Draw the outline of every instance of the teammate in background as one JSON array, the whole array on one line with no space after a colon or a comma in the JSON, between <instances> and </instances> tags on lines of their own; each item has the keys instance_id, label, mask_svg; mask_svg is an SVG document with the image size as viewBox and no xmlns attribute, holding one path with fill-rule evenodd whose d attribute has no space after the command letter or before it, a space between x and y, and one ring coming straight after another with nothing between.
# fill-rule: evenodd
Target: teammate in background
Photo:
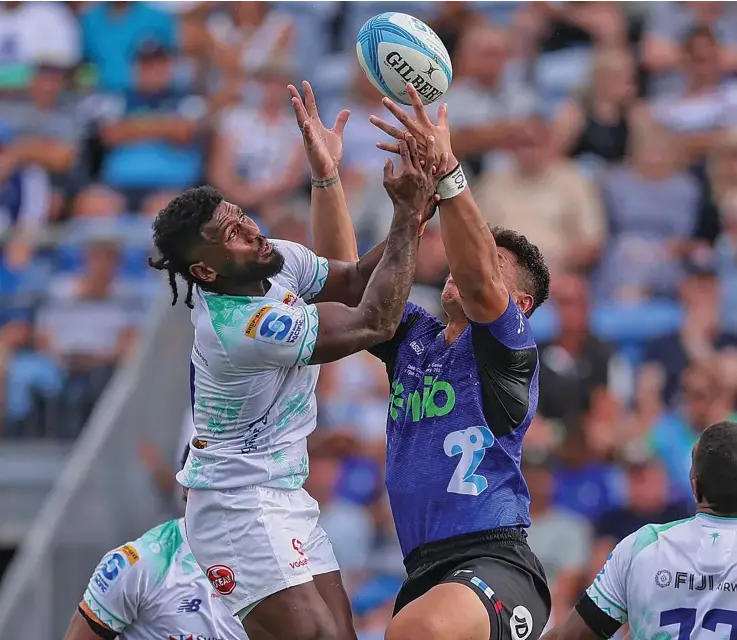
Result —
<instances>
[{"instance_id":1,"label":"teammate in background","mask_svg":"<svg viewBox=\"0 0 737 640\"><path fill-rule=\"evenodd\" d=\"M184 521L180 517L152 529L135 541L128 543L106 554L95 571L66 633L65 640L111 640L119 636L123 640L135 640L205 638L212 640L248 640L241 626L222 603L193 557L188 545L184 530ZM190 450L188 445L182 459L182 466Z\"/></svg>"},{"instance_id":2,"label":"teammate in background","mask_svg":"<svg viewBox=\"0 0 737 640\"><path fill-rule=\"evenodd\" d=\"M628 620L631 638L703 640L737 637L737 497L737 423L721 422L706 428L693 450L690 477L692 491L697 503L696 516L662 525L646 525L620 542L566 620L545 635L543 640L593 640L612 637Z\"/></svg>"},{"instance_id":3,"label":"teammate in background","mask_svg":"<svg viewBox=\"0 0 737 640\"><path fill-rule=\"evenodd\" d=\"M387 340L396 330L411 286L421 226L436 208L433 143L422 156L414 140L401 143L402 170L396 175L390 162L385 166L384 185L395 207L388 241L356 262L327 261L297 243L267 240L251 219L209 187L193 188L171 201L154 222L154 242L162 258L151 265L168 272L176 303L176 274L188 284L187 300L195 329L191 368L196 435L189 458L177 480L190 489L185 518L189 542L196 559L232 613L238 615L252 640L333 640L355 638L349 604L330 543L318 523L319 505L301 488L308 474L306 436L316 428L315 386L320 368L309 365L333 361ZM326 210L346 208L337 171L342 149L342 127L348 115L344 111L332 131L321 125L311 88L305 83L305 103L293 87L289 87L313 174L313 217L316 197L323 200ZM447 169L447 156L435 165L439 175ZM344 230L352 237L350 224Z\"/></svg>"},{"instance_id":4,"label":"teammate in background","mask_svg":"<svg viewBox=\"0 0 737 640\"><path fill-rule=\"evenodd\" d=\"M437 125L429 119L413 85L406 86L413 105L414 119L386 98L383 102L405 128L406 132L373 116L370 121L399 142L377 144L381 149L396 152L412 138L422 147L433 137L438 151L448 153L453 171L439 182L441 233L451 272L440 299L450 322L445 326L418 305L407 303L398 331L391 340L371 350L386 363L392 391L387 428L386 484L408 575L396 601L395 616L387 629L386 640L526 640L540 637L550 612L550 596L543 569L526 542L525 527L530 525L529 494L520 469L523 436L537 411L539 354L527 319L548 296L550 275L539 250L523 236L507 229L490 229L482 217L451 148L446 105L440 107Z\"/></svg>"}]
</instances>

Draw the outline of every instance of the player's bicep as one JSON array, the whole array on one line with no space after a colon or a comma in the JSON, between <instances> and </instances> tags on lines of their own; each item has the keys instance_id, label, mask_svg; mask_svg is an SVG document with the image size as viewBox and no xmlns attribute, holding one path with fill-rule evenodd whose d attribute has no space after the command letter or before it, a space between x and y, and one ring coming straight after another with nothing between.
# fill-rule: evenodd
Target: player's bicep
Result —
<instances>
[{"instance_id":1,"label":"player's bicep","mask_svg":"<svg viewBox=\"0 0 737 640\"><path fill-rule=\"evenodd\" d=\"M120 634L111 629L95 616L83 600L79 605L78 610L74 612L72 619L63 640L112 640Z\"/></svg>"}]
</instances>

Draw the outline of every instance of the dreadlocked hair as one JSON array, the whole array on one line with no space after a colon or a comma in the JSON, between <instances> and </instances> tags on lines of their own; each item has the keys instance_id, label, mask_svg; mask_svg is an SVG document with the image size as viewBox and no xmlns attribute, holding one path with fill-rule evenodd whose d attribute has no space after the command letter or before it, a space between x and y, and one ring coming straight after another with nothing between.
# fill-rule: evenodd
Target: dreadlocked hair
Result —
<instances>
[{"instance_id":1,"label":"dreadlocked hair","mask_svg":"<svg viewBox=\"0 0 737 640\"><path fill-rule=\"evenodd\" d=\"M179 296L176 281L177 274L187 283L187 292L185 303L189 308L193 308L192 298L194 285L197 281L189 272L190 262L187 256L191 248L201 241L201 227L211 219L215 210L223 200L223 196L214 188L207 185L189 189L171 200L164 209L160 210L152 224L154 245L161 257L157 259L149 258L149 266L161 271L166 271L173 296L172 306L176 304Z\"/></svg>"}]
</instances>

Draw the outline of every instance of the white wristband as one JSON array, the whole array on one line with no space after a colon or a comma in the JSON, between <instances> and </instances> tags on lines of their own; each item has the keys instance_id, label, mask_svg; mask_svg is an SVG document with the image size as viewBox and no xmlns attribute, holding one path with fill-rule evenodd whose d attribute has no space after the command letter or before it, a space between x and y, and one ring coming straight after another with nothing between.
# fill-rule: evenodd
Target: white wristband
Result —
<instances>
[{"instance_id":1,"label":"white wristband","mask_svg":"<svg viewBox=\"0 0 737 640\"><path fill-rule=\"evenodd\" d=\"M436 192L442 200L453 198L463 192L466 188L468 184L461 165L459 163L456 168L440 180L437 187Z\"/></svg>"}]
</instances>

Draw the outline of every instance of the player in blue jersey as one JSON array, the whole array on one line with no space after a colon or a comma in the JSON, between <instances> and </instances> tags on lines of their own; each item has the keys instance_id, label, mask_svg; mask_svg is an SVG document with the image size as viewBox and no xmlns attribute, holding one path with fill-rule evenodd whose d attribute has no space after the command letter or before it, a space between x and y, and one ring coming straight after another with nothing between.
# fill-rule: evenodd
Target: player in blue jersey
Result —
<instances>
[{"instance_id":1,"label":"player in blue jersey","mask_svg":"<svg viewBox=\"0 0 737 640\"><path fill-rule=\"evenodd\" d=\"M392 389L387 428L387 460L386 483L408 576L398 596L393 619L386 633L387 640L533 640L540 637L550 612L550 596L542 566L527 545L525 529L530 523L528 490L520 469L523 437L534 416L538 399L538 351L527 319L548 296L550 276L539 249L514 231L488 227L475 203L460 166L452 153L445 105L440 107L437 124L432 123L412 85L407 86L414 110L414 119L386 98L384 104L407 130L399 129L372 115L371 122L399 141L413 135L420 145L433 135L437 151L449 153L454 170L439 182L441 232L451 273L442 292L442 304L450 322L445 326L418 305L407 303L399 329L392 340L371 350L386 363ZM397 152L396 144L378 143L380 149Z\"/></svg>"}]
</instances>

